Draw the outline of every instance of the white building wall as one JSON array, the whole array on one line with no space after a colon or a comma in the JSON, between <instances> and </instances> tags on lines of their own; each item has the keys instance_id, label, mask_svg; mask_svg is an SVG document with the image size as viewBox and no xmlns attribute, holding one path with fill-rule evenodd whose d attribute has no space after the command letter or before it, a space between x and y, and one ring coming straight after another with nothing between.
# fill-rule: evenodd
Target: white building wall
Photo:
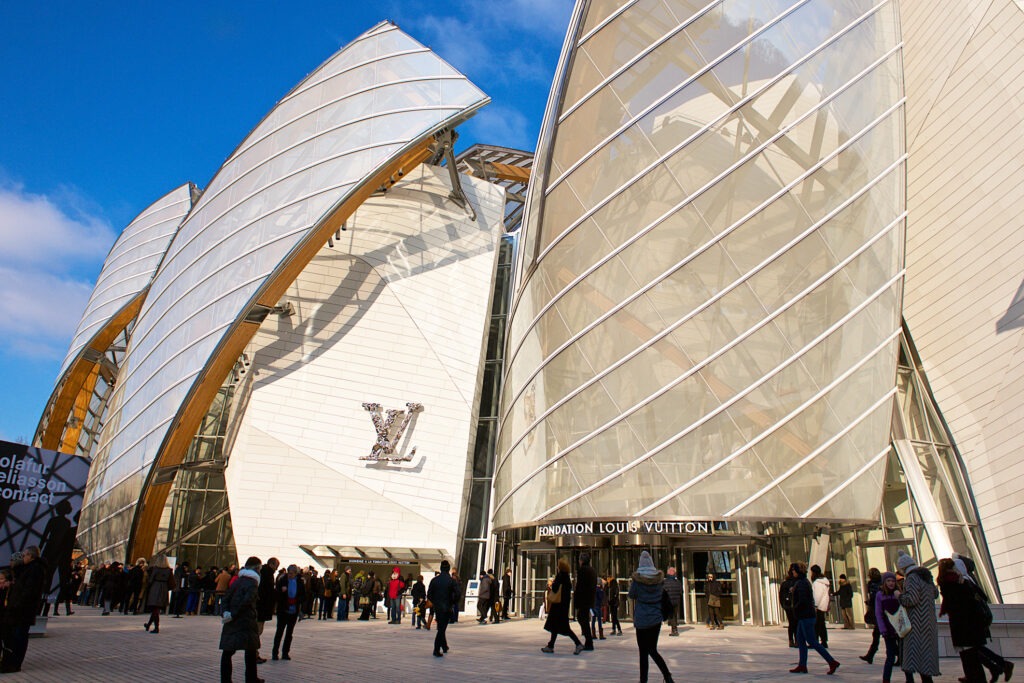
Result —
<instances>
[{"instance_id":1,"label":"white building wall","mask_svg":"<svg viewBox=\"0 0 1024 683\"><path fill-rule=\"evenodd\" d=\"M1014 0L989 0L942 4L942 11L926 0L902 0L909 153L907 253L905 315L935 397L964 459L1005 602L1024 602L1024 425L1024 235L1020 209L1024 201L1024 9Z\"/></svg>"},{"instance_id":2,"label":"white building wall","mask_svg":"<svg viewBox=\"0 0 1024 683\"><path fill-rule=\"evenodd\" d=\"M275 555L284 561L310 562L300 545L321 545L431 549L455 556L480 367L504 204L504 190L487 182L463 177L463 184L477 212L476 222L447 197L451 190L446 170L424 165L384 195L370 199L353 217L333 249L325 246L284 296L296 309L291 317L268 317L254 341L252 393L226 471L233 529L239 557ZM359 460L369 454L377 436L364 402L378 402L386 409L404 409L408 401L424 404L402 439L402 453L418 448L411 462L384 464Z\"/></svg>"}]
</instances>

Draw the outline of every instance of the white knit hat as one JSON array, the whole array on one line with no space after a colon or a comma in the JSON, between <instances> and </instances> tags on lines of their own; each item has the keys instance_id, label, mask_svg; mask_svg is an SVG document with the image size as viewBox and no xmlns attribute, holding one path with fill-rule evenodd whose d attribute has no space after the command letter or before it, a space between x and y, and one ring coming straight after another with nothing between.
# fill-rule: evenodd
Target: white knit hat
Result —
<instances>
[{"instance_id":1,"label":"white knit hat","mask_svg":"<svg viewBox=\"0 0 1024 683\"><path fill-rule=\"evenodd\" d=\"M896 562L897 567L905 576L907 570L917 565L915 559L904 551L900 549Z\"/></svg>"}]
</instances>

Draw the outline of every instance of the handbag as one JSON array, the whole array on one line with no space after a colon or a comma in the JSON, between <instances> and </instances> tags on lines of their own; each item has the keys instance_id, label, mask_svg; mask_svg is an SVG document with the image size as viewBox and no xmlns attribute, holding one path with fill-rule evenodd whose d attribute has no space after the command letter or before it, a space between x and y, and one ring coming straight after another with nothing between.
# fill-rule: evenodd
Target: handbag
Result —
<instances>
[{"instance_id":1,"label":"handbag","mask_svg":"<svg viewBox=\"0 0 1024 683\"><path fill-rule=\"evenodd\" d=\"M912 631L912 625L908 615L904 606L902 604L895 613L886 612L886 616L889 622L900 638L903 638Z\"/></svg>"},{"instance_id":2,"label":"handbag","mask_svg":"<svg viewBox=\"0 0 1024 683\"><path fill-rule=\"evenodd\" d=\"M709 595L708 598L707 603L709 607L721 607L721 600L720 596L716 595Z\"/></svg>"},{"instance_id":3,"label":"handbag","mask_svg":"<svg viewBox=\"0 0 1024 683\"><path fill-rule=\"evenodd\" d=\"M550 605L558 604L561 603L562 597L562 588L560 585L558 591L552 591L549 589L546 596L546 602Z\"/></svg>"}]
</instances>

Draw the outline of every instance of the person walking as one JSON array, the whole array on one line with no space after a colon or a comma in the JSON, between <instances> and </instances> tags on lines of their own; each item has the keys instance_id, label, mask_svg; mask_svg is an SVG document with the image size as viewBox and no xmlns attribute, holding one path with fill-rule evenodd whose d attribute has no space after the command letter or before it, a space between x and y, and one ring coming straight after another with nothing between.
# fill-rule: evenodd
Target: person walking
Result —
<instances>
[{"instance_id":1,"label":"person walking","mask_svg":"<svg viewBox=\"0 0 1024 683\"><path fill-rule=\"evenodd\" d=\"M452 610L452 615L449 623L458 623L459 619L460 607L463 594L463 588L457 570L453 569L450 574L454 584L454 588ZM427 629L430 629L430 623L428 619ZM433 613L431 611L431 619Z\"/></svg>"},{"instance_id":2,"label":"person walking","mask_svg":"<svg viewBox=\"0 0 1024 683\"><path fill-rule=\"evenodd\" d=\"M275 574L280 564L278 558L272 557L261 567L257 597L256 609L257 617L257 632L261 638L265 628L265 623L273 619L276 601L275 584ZM267 660L259 655L257 650L257 663L263 663Z\"/></svg>"},{"instance_id":3,"label":"person walking","mask_svg":"<svg viewBox=\"0 0 1024 683\"><path fill-rule=\"evenodd\" d=\"M45 588L46 569L40 559L40 549L36 546L29 546L21 552L21 561L16 564L13 555L11 559L11 568L13 575L13 583L8 590L5 615L6 627L3 638L4 652L0 673L11 673L20 671L27 652L29 641L29 630L35 622Z\"/></svg>"},{"instance_id":4,"label":"person walking","mask_svg":"<svg viewBox=\"0 0 1024 683\"><path fill-rule=\"evenodd\" d=\"M137 615L139 609L143 584L146 568L146 562L144 558L138 558L136 562L127 572L126 595L122 605L122 613L126 615L130 612Z\"/></svg>"},{"instance_id":5,"label":"person walking","mask_svg":"<svg viewBox=\"0 0 1024 683\"><path fill-rule=\"evenodd\" d=\"M173 575L166 556L160 555L153 558L148 569L148 586L145 592L145 605L150 614L149 620L144 625L145 630L151 633L159 633L160 619L161 610L168 606L168 597L169 585L172 581Z\"/></svg>"},{"instance_id":6,"label":"person walking","mask_svg":"<svg viewBox=\"0 0 1024 683\"><path fill-rule=\"evenodd\" d=\"M901 658L901 667L905 674L907 683L913 683L913 674L919 674L923 683L932 683L932 677L941 675L939 664L937 622L934 603L939 594L931 573L926 569L917 565L916 560L901 549L897 559L897 567L904 576L903 590L899 597L900 604L905 607L913 629L902 639Z\"/></svg>"},{"instance_id":7,"label":"person walking","mask_svg":"<svg viewBox=\"0 0 1024 683\"><path fill-rule=\"evenodd\" d=\"M440 567L440 573L432 579L427 590L427 598L433 605L433 613L436 618L437 625L432 654L436 657L441 657L450 651L446 636L446 631L452 615L453 607L457 601L458 593L457 585L449 573L451 568L448 560L442 560Z\"/></svg>"},{"instance_id":8,"label":"person walking","mask_svg":"<svg viewBox=\"0 0 1024 683\"><path fill-rule=\"evenodd\" d=\"M482 571L479 576L478 599L478 624L485 626L492 601L491 596L491 578L487 572Z\"/></svg>"},{"instance_id":9,"label":"person walking","mask_svg":"<svg viewBox=\"0 0 1024 683\"><path fill-rule=\"evenodd\" d=\"M598 577L596 586L594 606L591 609L591 633L597 633L599 640L606 640L603 631L603 621L604 611L606 604L606 596L602 579Z\"/></svg>"},{"instance_id":10,"label":"person walking","mask_svg":"<svg viewBox=\"0 0 1024 683\"><path fill-rule=\"evenodd\" d=\"M426 610L426 588L423 575L419 575L410 590L412 601L412 626L417 629L421 629L424 622L424 614Z\"/></svg>"},{"instance_id":11,"label":"person walking","mask_svg":"<svg viewBox=\"0 0 1024 683\"><path fill-rule=\"evenodd\" d=\"M799 651L799 661L798 666L790 670L790 673L808 673L807 664L807 657L808 649L814 649L829 665L828 675L833 675L840 665L838 661L834 659L825 646L819 643L815 630L816 616L816 605L811 584L807 578L806 564L801 562L791 564L789 572L795 575L794 596L794 610L797 621L797 640Z\"/></svg>"},{"instance_id":12,"label":"person walking","mask_svg":"<svg viewBox=\"0 0 1024 683\"><path fill-rule=\"evenodd\" d=\"M872 630L872 641L866 654L859 657L861 659L870 664L878 650L880 642L880 634L879 623L876 619L875 606L877 592L882 588L882 575L877 568L871 567L868 573L868 580L865 619L866 623ZM895 573L893 577L895 580Z\"/></svg>"},{"instance_id":13,"label":"person walking","mask_svg":"<svg viewBox=\"0 0 1024 683\"><path fill-rule=\"evenodd\" d=\"M591 627L591 609L593 608L596 594L597 575L591 564L590 552L584 551L579 555L579 567L573 599L574 608L576 612L576 619L581 628L581 634L584 639L584 650L589 651L594 650L593 633Z\"/></svg>"},{"instance_id":14,"label":"person walking","mask_svg":"<svg viewBox=\"0 0 1024 683\"><path fill-rule=\"evenodd\" d=\"M620 593L617 577L611 575L607 577L605 588L607 599L609 618L612 629L610 635L623 635L618 616L619 599Z\"/></svg>"},{"instance_id":15,"label":"person walking","mask_svg":"<svg viewBox=\"0 0 1024 683\"><path fill-rule=\"evenodd\" d=\"M545 597L545 609L546 617L544 629L551 634L548 644L540 649L546 653L553 653L556 639L559 634L569 637L573 642L575 646L573 654L578 655L583 651L584 645L572 631L569 620L569 602L572 584L569 574L570 568L567 560L560 558L557 565L557 573L548 590Z\"/></svg>"},{"instance_id":16,"label":"person walking","mask_svg":"<svg viewBox=\"0 0 1024 683\"><path fill-rule=\"evenodd\" d=\"M681 604L682 594L682 586L681 582L677 576L675 567L668 567L664 587L672 605L672 614L668 620L670 627L669 637L679 637L678 625L679 613Z\"/></svg>"},{"instance_id":17,"label":"person walking","mask_svg":"<svg viewBox=\"0 0 1024 683\"><path fill-rule=\"evenodd\" d=\"M222 683L232 683L232 658L236 651L240 650L244 651L245 669L245 683L264 683L257 675L257 661L260 642L257 607L261 577L261 560L256 557L249 557L225 595L222 617L222 630L219 647L222 651L220 670Z\"/></svg>"},{"instance_id":18,"label":"person walking","mask_svg":"<svg viewBox=\"0 0 1024 683\"><path fill-rule=\"evenodd\" d=\"M507 622L510 618L509 613L512 608L512 602L514 594L512 583L512 569L506 569L501 581L502 591L502 608L501 619Z\"/></svg>"},{"instance_id":19,"label":"person walking","mask_svg":"<svg viewBox=\"0 0 1024 683\"><path fill-rule=\"evenodd\" d=\"M855 628L853 614L853 589L845 574L841 574L839 578L839 587L836 592L837 597L844 625L844 630L852 630Z\"/></svg>"},{"instance_id":20,"label":"person walking","mask_svg":"<svg viewBox=\"0 0 1024 683\"><path fill-rule=\"evenodd\" d=\"M964 674L960 680L966 683L986 683L986 678L978 650L985 645L990 635L988 622L982 618L974 592L971 586L957 570L952 559L944 558L939 560L937 570L937 584L942 598L939 616L947 615L951 640L959 656ZM1000 676L997 672L994 679Z\"/></svg>"},{"instance_id":21,"label":"person walking","mask_svg":"<svg viewBox=\"0 0 1024 683\"><path fill-rule=\"evenodd\" d=\"M971 558L954 552L952 556L956 571L969 583L974 595L975 599L979 604L974 606L979 610L982 621L991 626L991 609L986 609L990 601L988 597L981 588L975 573L976 566ZM1003 675L1005 681L1009 681L1013 674L1014 663L993 652L986 644L976 648L979 659L984 667L988 669L992 675L991 681L997 680L999 676Z\"/></svg>"},{"instance_id":22,"label":"person walking","mask_svg":"<svg viewBox=\"0 0 1024 683\"><path fill-rule=\"evenodd\" d=\"M351 567L346 566L338 579L338 588L337 621L348 621L349 605L352 594L353 584L351 573Z\"/></svg>"},{"instance_id":23,"label":"person walking","mask_svg":"<svg viewBox=\"0 0 1024 683\"><path fill-rule=\"evenodd\" d=\"M789 647L794 648L798 647L796 639L796 631L797 621L795 617L793 598L793 591L795 584L795 575L793 571L789 570L786 578L780 586L779 593L779 599L781 607L786 615Z\"/></svg>"},{"instance_id":24,"label":"person walking","mask_svg":"<svg viewBox=\"0 0 1024 683\"><path fill-rule=\"evenodd\" d=\"M296 565L292 564L288 566L287 573L278 578L275 585L275 590L277 597L277 606L276 613L277 623L272 650L272 660L279 660L279 650L283 661L291 660L290 651L294 630L304 603L305 595L305 586L299 575L299 571Z\"/></svg>"},{"instance_id":25,"label":"person walking","mask_svg":"<svg viewBox=\"0 0 1024 683\"><path fill-rule=\"evenodd\" d=\"M708 628L712 630L723 630L724 626L720 615L721 601L723 591L721 585L713 574L708 574L706 580L705 589L708 613L707 620Z\"/></svg>"},{"instance_id":26,"label":"person walking","mask_svg":"<svg viewBox=\"0 0 1024 683\"><path fill-rule=\"evenodd\" d=\"M819 565L814 565L810 567L811 574L810 578L815 605L816 613L815 631L820 642L824 647L828 648L828 635L826 621L830 604L830 582L824 575Z\"/></svg>"},{"instance_id":27,"label":"person walking","mask_svg":"<svg viewBox=\"0 0 1024 683\"><path fill-rule=\"evenodd\" d=\"M657 650L658 641L663 618L662 609L662 594L664 590L664 579L661 571L656 569L648 551L642 551L637 570L632 576L628 597L635 600L634 625L639 654L640 683L648 683L649 659L653 659L667 683L674 681L666 663Z\"/></svg>"}]
</instances>

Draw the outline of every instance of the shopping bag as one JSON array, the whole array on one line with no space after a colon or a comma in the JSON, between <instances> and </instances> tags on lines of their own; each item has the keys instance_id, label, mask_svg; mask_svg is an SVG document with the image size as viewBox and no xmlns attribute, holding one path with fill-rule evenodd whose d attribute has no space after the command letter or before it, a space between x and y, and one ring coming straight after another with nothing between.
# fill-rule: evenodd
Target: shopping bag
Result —
<instances>
[{"instance_id":1,"label":"shopping bag","mask_svg":"<svg viewBox=\"0 0 1024 683\"><path fill-rule=\"evenodd\" d=\"M895 613L886 612L887 618L899 637L904 638L913 629L908 615L904 606L901 605Z\"/></svg>"}]
</instances>

